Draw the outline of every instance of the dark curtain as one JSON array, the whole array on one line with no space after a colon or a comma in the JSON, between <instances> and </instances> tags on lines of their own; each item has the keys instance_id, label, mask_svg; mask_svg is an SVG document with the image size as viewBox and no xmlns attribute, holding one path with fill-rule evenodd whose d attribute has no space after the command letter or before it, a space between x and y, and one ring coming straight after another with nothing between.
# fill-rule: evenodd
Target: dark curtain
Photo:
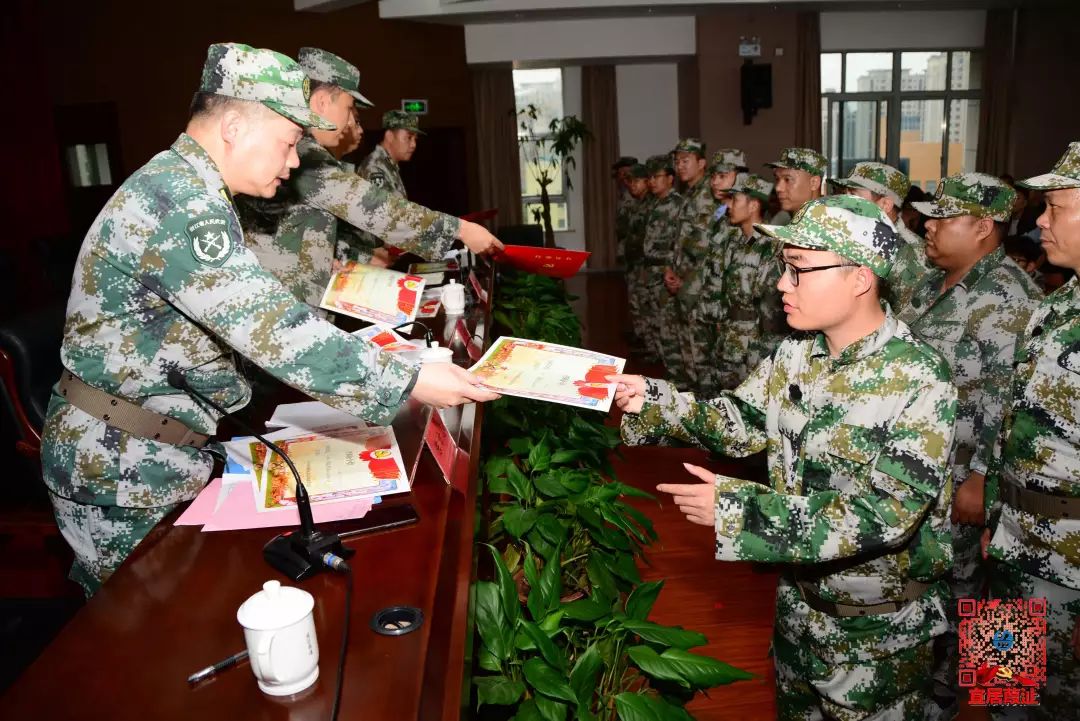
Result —
<instances>
[{"instance_id":1,"label":"dark curtain","mask_svg":"<svg viewBox=\"0 0 1080 721\"><path fill-rule=\"evenodd\" d=\"M980 110L979 137L976 166L979 171L995 174L1010 172L1010 132L1012 120L1012 106L1015 90L1016 35L1017 31L1018 11L1004 8L988 10L986 16L982 81L982 98Z\"/></svg>"},{"instance_id":2,"label":"dark curtain","mask_svg":"<svg viewBox=\"0 0 1080 721\"><path fill-rule=\"evenodd\" d=\"M822 150L821 122L821 101L820 56L821 52L819 12L799 12L796 19L797 41L796 52L798 73L796 85L795 126L795 146Z\"/></svg>"},{"instance_id":3,"label":"dark curtain","mask_svg":"<svg viewBox=\"0 0 1080 721\"><path fill-rule=\"evenodd\" d=\"M475 110L481 209L495 208L499 210L497 221L500 226L518 225L522 221L521 184L512 67L493 68L476 68L472 70L473 95Z\"/></svg>"},{"instance_id":4,"label":"dark curtain","mask_svg":"<svg viewBox=\"0 0 1080 721\"><path fill-rule=\"evenodd\" d=\"M584 141L582 150L585 248L592 253L588 263L591 270L609 270L616 267L616 240L615 233L616 187L611 178L610 169L617 159L619 146L615 68L612 64L582 67L583 121L592 135Z\"/></svg>"}]
</instances>

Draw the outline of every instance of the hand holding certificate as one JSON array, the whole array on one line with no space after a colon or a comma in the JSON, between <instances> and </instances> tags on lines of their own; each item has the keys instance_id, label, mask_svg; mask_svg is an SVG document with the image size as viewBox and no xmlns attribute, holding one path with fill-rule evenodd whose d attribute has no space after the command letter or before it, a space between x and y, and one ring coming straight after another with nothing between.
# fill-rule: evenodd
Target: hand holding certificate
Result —
<instances>
[{"instance_id":1,"label":"hand holding certificate","mask_svg":"<svg viewBox=\"0 0 1080 721\"><path fill-rule=\"evenodd\" d=\"M614 396L615 384L607 381L607 376L621 373L625 365L625 359L591 351L555 344L508 337L502 337L492 345L476 365L471 370L485 387L503 394L546 401L607 412Z\"/></svg>"},{"instance_id":2,"label":"hand holding certificate","mask_svg":"<svg viewBox=\"0 0 1080 721\"><path fill-rule=\"evenodd\" d=\"M390 325L397 325L415 320L424 287L424 281L421 277L349 261L340 271L333 274L320 304L322 308L372 322Z\"/></svg>"}]
</instances>

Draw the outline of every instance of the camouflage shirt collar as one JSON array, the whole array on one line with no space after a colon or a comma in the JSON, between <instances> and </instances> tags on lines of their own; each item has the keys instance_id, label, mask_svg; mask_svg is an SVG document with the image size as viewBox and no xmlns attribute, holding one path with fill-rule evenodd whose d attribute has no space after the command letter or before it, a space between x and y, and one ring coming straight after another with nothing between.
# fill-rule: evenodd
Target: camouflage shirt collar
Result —
<instances>
[{"instance_id":1,"label":"camouflage shirt collar","mask_svg":"<svg viewBox=\"0 0 1080 721\"><path fill-rule=\"evenodd\" d=\"M213 160L204 148L193 138L185 132L181 134L171 146L171 150L185 160L195 171L198 177L204 182L209 193L216 194L223 198L232 205L233 201L232 195L225 184L220 171Z\"/></svg>"},{"instance_id":2,"label":"camouflage shirt collar","mask_svg":"<svg viewBox=\"0 0 1080 721\"><path fill-rule=\"evenodd\" d=\"M1005 255L1003 247L998 248L984 256L953 286L969 291L978 284L980 280L992 270L1004 262ZM937 297L941 294L941 289L946 276L946 271L936 267L927 278L927 282L934 293L934 299L931 303L936 302Z\"/></svg>"},{"instance_id":3,"label":"camouflage shirt collar","mask_svg":"<svg viewBox=\"0 0 1080 721\"><path fill-rule=\"evenodd\" d=\"M866 358L878 352L897 334L898 322L889 306L884 304L885 320L878 329L866 336L855 341L844 348L834 362L840 365L847 365ZM822 357L829 358L830 354L824 333L817 333L811 352L811 358L817 358Z\"/></svg>"},{"instance_id":4,"label":"camouflage shirt collar","mask_svg":"<svg viewBox=\"0 0 1080 721\"><path fill-rule=\"evenodd\" d=\"M385 156L385 160L391 165L396 168L398 167L397 161L392 158L389 153L381 143L377 144L372 152L377 153L382 156Z\"/></svg>"}]
</instances>

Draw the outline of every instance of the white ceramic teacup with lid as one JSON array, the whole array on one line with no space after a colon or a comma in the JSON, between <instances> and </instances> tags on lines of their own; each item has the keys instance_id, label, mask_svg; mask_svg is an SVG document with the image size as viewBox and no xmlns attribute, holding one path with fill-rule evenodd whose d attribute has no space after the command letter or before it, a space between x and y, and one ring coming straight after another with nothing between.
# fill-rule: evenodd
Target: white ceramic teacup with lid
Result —
<instances>
[{"instance_id":1,"label":"white ceramic teacup with lid","mask_svg":"<svg viewBox=\"0 0 1080 721\"><path fill-rule=\"evenodd\" d=\"M443 287L441 298L444 310L449 315L457 315L463 313L465 306L465 294L464 287L457 283L455 279L450 279L449 283Z\"/></svg>"},{"instance_id":2,"label":"white ceramic teacup with lid","mask_svg":"<svg viewBox=\"0 0 1080 721\"><path fill-rule=\"evenodd\" d=\"M294 587L284 587L276 579L263 583L263 589L246 600L238 609L237 618L243 628L251 667L261 690L269 695L280 696L295 694L311 686L319 677L319 656L313 616L314 600L310 593Z\"/></svg>"}]
</instances>

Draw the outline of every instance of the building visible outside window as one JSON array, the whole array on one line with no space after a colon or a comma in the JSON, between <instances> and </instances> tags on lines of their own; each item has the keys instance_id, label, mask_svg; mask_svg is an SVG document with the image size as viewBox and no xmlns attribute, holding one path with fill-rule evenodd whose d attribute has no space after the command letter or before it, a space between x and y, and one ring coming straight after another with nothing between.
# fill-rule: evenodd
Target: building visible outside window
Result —
<instances>
[{"instance_id":1,"label":"building visible outside window","mask_svg":"<svg viewBox=\"0 0 1080 721\"><path fill-rule=\"evenodd\" d=\"M561 68L544 68L540 69L513 69L516 108L519 112L531 104L539 108L539 116L533 125L534 137L546 137L551 120L563 117L563 78ZM538 213L541 207L540 198L540 186L536 181L532 167L519 143L519 151L522 193L523 215L524 222L536 222L534 211ZM550 198L552 225L555 232L569 230L568 200L565 191L562 170L559 166L548 189ZM521 128L519 115L519 140L529 136Z\"/></svg>"},{"instance_id":2,"label":"building visible outside window","mask_svg":"<svg viewBox=\"0 0 1080 721\"><path fill-rule=\"evenodd\" d=\"M830 174L834 177L846 175L857 162L868 160L890 163L908 174L914 184L931 192L940 178L953 173L974 171L977 151L982 52L975 50L897 51L823 53L821 59L823 151L830 161Z\"/></svg>"}]
</instances>

